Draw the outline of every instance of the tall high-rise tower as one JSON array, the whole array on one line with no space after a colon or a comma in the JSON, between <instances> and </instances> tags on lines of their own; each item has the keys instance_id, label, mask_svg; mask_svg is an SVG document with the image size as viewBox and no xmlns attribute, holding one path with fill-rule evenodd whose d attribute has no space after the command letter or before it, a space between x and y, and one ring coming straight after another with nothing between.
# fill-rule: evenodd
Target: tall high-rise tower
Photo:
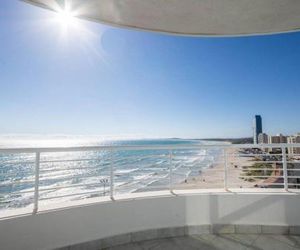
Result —
<instances>
[{"instance_id":1,"label":"tall high-rise tower","mask_svg":"<svg viewBox=\"0 0 300 250\"><path fill-rule=\"evenodd\" d=\"M258 142L258 136L261 132L262 134L262 119L260 115L255 115L255 117L253 121L253 138L254 144L257 144Z\"/></svg>"}]
</instances>

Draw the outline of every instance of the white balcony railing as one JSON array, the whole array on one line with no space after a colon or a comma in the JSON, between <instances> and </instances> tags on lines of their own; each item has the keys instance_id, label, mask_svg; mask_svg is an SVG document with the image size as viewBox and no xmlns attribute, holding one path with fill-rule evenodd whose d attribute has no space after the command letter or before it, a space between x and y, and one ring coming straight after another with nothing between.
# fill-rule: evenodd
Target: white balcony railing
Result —
<instances>
[{"instance_id":1,"label":"white balcony railing","mask_svg":"<svg viewBox=\"0 0 300 250\"><path fill-rule=\"evenodd\" d=\"M184 189L201 189L222 188L226 190L233 188L274 188L286 190L297 189L300 185L300 144L262 144L256 145L250 144L234 145L230 144L212 145L201 145L129 146L110 146L39 148L0 148L0 209L10 209L19 207L32 206L32 213L38 213L40 203L62 202L67 200L93 198L100 196L106 196L113 200L120 194L135 192L143 192L157 190L168 190L172 193Z\"/></svg>"}]
</instances>

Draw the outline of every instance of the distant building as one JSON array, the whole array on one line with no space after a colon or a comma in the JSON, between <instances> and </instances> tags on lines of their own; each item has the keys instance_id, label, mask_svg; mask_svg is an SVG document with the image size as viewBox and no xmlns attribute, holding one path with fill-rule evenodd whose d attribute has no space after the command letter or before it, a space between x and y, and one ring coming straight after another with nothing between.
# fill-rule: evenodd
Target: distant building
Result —
<instances>
[{"instance_id":1,"label":"distant building","mask_svg":"<svg viewBox=\"0 0 300 250\"><path fill-rule=\"evenodd\" d=\"M253 138L254 144L257 144L258 142L258 135L262 133L262 119L260 115L255 115L255 117L253 121Z\"/></svg>"},{"instance_id":2,"label":"distant building","mask_svg":"<svg viewBox=\"0 0 300 250\"><path fill-rule=\"evenodd\" d=\"M287 143L291 144L294 143L300 143L300 133L296 134L297 135L287 137ZM288 149L288 153L291 154L300 154L300 148L298 147L289 147Z\"/></svg>"},{"instance_id":3,"label":"distant building","mask_svg":"<svg viewBox=\"0 0 300 250\"><path fill-rule=\"evenodd\" d=\"M268 143L268 139L269 139L267 134L263 133L260 133L258 136L258 143L261 144L267 144Z\"/></svg>"},{"instance_id":4,"label":"distant building","mask_svg":"<svg viewBox=\"0 0 300 250\"><path fill-rule=\"evenodd\" d=\"M269 143L272 144L283 143L287 143L287 136L281 135L283 134L279 134L275 136L269 136Z\"/></svg>"},{"instance_id":5,"label":"distant building","mask_svg":"<svg viewBox=\"0 0 300 250\"><path fill-rule=\"evenodd\" d=\"M274 144L287 143L287 136L285 136L281 134L278 134L274 136L268 136L268 143L270 144ZM278 153L282 150L281 149L279 146L279 148L275 148L269 149L269 152Z\"/></svg>"}]
</instances>

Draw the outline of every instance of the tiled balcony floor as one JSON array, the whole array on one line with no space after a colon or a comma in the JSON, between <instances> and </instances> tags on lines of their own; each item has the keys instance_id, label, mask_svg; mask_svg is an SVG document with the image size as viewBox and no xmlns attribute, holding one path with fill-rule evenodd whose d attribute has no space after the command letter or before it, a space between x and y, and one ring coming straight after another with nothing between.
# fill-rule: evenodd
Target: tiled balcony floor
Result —
<instances>
[{"instance_id":1,"label":"tiled balcony floor","mask_svg":"<svg viewBox=\"0 0 300 250\"><path fill-rule=\"evenodd\" d=\"M215 250L219 249L230 250L242 250L246 249L261 250L291 250L300 249L300 236L282 235L262 235L228 234L221 235L200 235L163 239L154 240L146 241L108 248L106 250L197 250Z\"/></svg>"}]
</instances>

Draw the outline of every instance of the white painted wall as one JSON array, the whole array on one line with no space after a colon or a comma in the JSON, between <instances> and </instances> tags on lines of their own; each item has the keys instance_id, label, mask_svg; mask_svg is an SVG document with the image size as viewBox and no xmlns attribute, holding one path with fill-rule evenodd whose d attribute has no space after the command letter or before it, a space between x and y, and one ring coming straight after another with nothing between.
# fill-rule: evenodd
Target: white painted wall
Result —
<instances>
[{"instance_id":1,"label":"white painted wall","mask_svg":"<svg viewBox=\"0 0 300 250\"><path fill-rule=\"evenodd\" d=\"M113 202L106 202L54 211L45 212L35 215L30 215L0 220L0 249L10 250L31 249L50 249L115 235L149 229L207 224L245 224L268 225L300 225L300 195L293 193L280 193L276 194L264 193L222 193L218 194L201 194L159 197L151 197L132 200L121 200Z\"/></svg>"},{"instance_id":2,"label":"white painted wall","mask_svg":"<svg viewBox=\"0 0 300 250\"><path fill-rule=\"evenodd\" d=\"M300 225L300 215L299 211L300 207L300 195L295 193L278 194L274 193L265 194L261 193L243 194L229 193L227 194L215 194L191 196L186 197L186 225L217 224L234 224L257 225Z\"/></svg>"}]
</instances>

